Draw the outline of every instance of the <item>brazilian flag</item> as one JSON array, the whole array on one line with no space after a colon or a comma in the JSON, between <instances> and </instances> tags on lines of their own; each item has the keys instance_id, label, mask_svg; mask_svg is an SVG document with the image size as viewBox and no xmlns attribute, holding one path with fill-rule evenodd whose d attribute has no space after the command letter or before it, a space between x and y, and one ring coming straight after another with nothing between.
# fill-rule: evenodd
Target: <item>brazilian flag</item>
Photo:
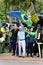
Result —
<instances>
[{"instance_id":1,"label":"brazilian flag","mask_svg":"<svg viewBox=\"0 0 43 65\"><path fill-rule=\"evenodd\" d=\"M32 26L33 23L27 14L24 10L20 10L20 14L21 12L20 17L21 22L23 22L24 23L28 25L26 26Z\"/></svg>"},{"instance_id":2,"label":"brazilian flag","mask_svg":"<svg viewBox=\"0 0 43 65\"><path fill-rule=\"evenodd\" d=\"M32 26L33 23L27 14L24 10L19 10L21 11L16 11L6 12L6 14L10 14L9 15L17 18L22 22L26 24L28 25L26 26Z\"/></svg>"}]
</instances>

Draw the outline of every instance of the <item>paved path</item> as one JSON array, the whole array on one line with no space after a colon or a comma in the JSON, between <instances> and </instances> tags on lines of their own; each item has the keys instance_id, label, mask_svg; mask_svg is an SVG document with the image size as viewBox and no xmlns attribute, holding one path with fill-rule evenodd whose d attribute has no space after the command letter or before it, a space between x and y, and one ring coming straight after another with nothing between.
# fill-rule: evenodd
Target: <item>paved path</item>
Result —
<instances>
[{"instance_id":1,"label":"paved path","mask_svg":"<svg viewBox=\"0 0 43 65\"><path fill-rule=\"evenodd\" d=\"M40 62L36 61L38 62L30 61L16 61L12 60L14 61L9 60L11 61L5 60L0 60L0 65L43 65L43 62Z\"/></svg>"}]
</instances>

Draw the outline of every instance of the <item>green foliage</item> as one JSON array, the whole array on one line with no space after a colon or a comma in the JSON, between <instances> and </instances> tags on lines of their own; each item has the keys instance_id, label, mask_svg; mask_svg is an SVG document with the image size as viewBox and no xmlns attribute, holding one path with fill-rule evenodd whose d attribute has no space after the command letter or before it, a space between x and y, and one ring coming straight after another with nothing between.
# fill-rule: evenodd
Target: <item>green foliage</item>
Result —
<instances>
[{"instance_id":1,"label":"green foliage","mask_svg":"<svg viewBox=\"0 0 43 65\"><path fill-rule=\"evenodd\" d=\"M5 20L6 18L4 13L2 12L0 12L0 20Z\"/></svg>"},{"instance_id":2,"label":"green foliage","mask_svg":"<svg viewBox=\"0 0 43 65\"><path fill-rule=\"evenodd\" d=\"M2 19L5 19L6 17L7 16L1 14L7 11L17 10L24 9L26 12L28 10L31 4L30 5L31 1L32 1L34 5L35 9L37 12L38 13L42 13L43 15L43 0L0 0L0 12L2 12L0 15L1 20Z\"/></svg>"}]
</instances>

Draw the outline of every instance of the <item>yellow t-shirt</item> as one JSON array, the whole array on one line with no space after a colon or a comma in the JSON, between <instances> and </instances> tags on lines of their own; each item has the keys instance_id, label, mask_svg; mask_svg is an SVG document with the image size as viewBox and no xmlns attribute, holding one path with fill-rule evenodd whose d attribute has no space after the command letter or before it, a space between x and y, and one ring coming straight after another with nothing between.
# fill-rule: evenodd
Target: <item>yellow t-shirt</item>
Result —
<instances>
[{"instance_id":1,"label":"yellow t-shirt","mask_svg":"<svg viewBox=\"0 0 43 65\"><path fill-rule=\"evenodd\" d=\"M4 32L3 37L6 38L6 31L4 27L1 27L1 31L3 34Z\"/></svg>"}]
</instances>

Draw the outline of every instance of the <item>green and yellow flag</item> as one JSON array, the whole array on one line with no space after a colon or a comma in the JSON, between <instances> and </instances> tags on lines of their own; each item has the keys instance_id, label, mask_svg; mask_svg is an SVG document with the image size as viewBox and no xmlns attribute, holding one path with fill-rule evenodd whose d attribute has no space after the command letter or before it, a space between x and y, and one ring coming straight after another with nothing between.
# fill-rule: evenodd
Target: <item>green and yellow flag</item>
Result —
<instances>
[{"instance_id":1,"label":"green and yellow flag","mask_svg":"<svg viewBox=\"0 0 43 65\"><path fill-rule=\"evenodd\" d=\"M28 10L31 16L31 20L35 23L37 23L39 21L39 17L38 17L36 12L35 11L33 3L31 3L31 5Z\"/></svg>"},{"instance_id":2,"label":"green and yellow flag","mask_svg":"<svg viewBox=\"0 0 43 65\"><path fill-rule=\"evenodd\" d=\"M32 26L33 23L27 14L24 10L20 10L21 14L20 13L20 18L21 22L25 22L23 23L27 24L27 26Z\"/></svg>"},{"instance_id":3,"label":"green and yellow flag","mask_svg":"<svg viewBox=\"0 0 43 65\"><path fill-rule=\"evenodd\" d=\"M39 20L39 18L35 12L31 17L31 20L35 23L37 23Z\"/></svg>"}]
</instances>

